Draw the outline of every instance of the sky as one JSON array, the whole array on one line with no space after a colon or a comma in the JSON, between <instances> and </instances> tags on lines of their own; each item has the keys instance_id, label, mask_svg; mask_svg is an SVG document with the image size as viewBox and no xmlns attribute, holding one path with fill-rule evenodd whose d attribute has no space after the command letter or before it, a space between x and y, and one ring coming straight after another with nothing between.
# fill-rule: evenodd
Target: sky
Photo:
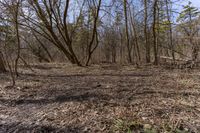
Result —
<instances>
[{"instance_id":1,"label":"sky","mask_svg":"<svg viewBox=\"0 0 200 133\"><path fill-rule=\"evenodd\" d=\"M173 5L173 9L180 13L183 9L183 5L187 5L189 1L193 4L191 5L199 9L200 11L200 0L172 0L176 3ZM180 14L175 14L174 16L174 20L176 20L176 19L179 15Z\"/></svg>"},{"instance_id":2,"label":"sky","mask_svg":"<svg viewBox=\"0 0 200 133\"><path fill-rule=\"evenodd\" d=\"M200 10L200 0L181 0L183 1L178 3L181 5L185 5L189 2L188 1L192 2L192 4L194 7L198 7Z\"/></svg>"}]
</instances>

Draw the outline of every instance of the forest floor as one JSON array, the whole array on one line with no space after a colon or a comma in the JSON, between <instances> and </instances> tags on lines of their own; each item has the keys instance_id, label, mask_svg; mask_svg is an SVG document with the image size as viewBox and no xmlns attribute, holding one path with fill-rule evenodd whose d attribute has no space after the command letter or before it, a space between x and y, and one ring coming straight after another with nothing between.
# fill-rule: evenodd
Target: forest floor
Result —
<instances>
[{"instance_id":1,"label":"forest floor","mask_svg":"<svg viewBox=\"0 0 200 133\"><path fill-rule=\"evenodd\" d=\"M95 65L88 67L79 67L66 64L40 64L38 65L31 65L35 73L24 67L20 66L20 76L16 81L16 87L12 88L11 85L9 73L0 74L0 133L9 133L13 132L18 133L28 132L39 133L37 132L46 133L53 132L62 133L86 133L127 132L140 132L153 133L160 132L171 133L169 132L185 133L189 132L200 133L200 70L197 69L193 70L170 70L162 67L146 66L139 68L132 66L121 66L104 64L102 65Z\"/></svg>"}]
</instances>

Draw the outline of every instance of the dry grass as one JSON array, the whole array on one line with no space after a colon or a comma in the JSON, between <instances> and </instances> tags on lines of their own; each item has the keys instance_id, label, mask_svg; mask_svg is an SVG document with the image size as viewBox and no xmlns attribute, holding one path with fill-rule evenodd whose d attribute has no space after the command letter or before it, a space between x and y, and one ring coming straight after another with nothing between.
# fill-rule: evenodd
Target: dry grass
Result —
<instances>
[{"instance_id":1,"label":"dry grass","mask_svg":"<svg viewBox=\"0 0 200 133\"><path fill-rule=\"evenodd\" d=\"M200 74L199 70L193 70L185 72L184 70L168 70L163 68L150 66L137 69L132 66L100 65L96 65L88 67L79 67L66 64L41 64L37 65L33 65L34 73L25 68L21 67L21 75L17 80L17 86L14 88L9 88L9 78L8 74L0 74L0 132L25 132L29 131L36 132L79 132L103 132L143 132L149 133L160 132L200 132L200 100L199 96L200 92Z\"/></svg>"}]
</instances>

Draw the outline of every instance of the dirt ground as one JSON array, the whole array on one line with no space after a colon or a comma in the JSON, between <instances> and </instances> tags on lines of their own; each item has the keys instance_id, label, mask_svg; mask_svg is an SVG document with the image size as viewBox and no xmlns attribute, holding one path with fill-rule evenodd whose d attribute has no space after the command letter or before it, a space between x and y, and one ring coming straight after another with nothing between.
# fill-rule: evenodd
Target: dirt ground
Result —
<instances>
[{"instance_id":1,"label":"dirt ground","mask_svg":"<svg viewBox=\"0 0 200 133\"><path fill-rule=\"evenodd\" d=\"M162 132L168 133L173 132L187 132L200 133L200 70L197 69L193 70L170 70L162 67L144 66L140 68L136 68L133 66L123 66L103 64L104 65L95 65L88 67L79 67L66 64L40 64L38 65L32 65L34 72L24 67L20 67L20 76L17 80L16 88L10 87L10 78L9 73L4 74L0 74L0 133L25 133L29 132L36 133L40 132L43 133L55 132L60 133L89 133L136 132L145 132L150 131L147 133Z\"/></svg>"}]
</instances>

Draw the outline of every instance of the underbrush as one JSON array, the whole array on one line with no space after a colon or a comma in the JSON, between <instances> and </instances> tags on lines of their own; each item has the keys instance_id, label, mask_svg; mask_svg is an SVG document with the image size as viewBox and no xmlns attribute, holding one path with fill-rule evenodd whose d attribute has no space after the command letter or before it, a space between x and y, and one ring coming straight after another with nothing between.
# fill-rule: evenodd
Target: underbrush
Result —
<instances>
[{"instance_id":1,"label":"underbrush","mask_svg":"<svg viewBox=\"0 0 200 133\"><path fill-rule=\"evenodd\" d=\"M129 121L120 119L115 119L117 120L114 120L113 126L112 128L113 132L120 133L193 133L188 128L184 128L182 124L174 126L175 125L164 124L160 126L150 124L143 122L142 122L138 120Z\"/></svg>"}]
</instances>

